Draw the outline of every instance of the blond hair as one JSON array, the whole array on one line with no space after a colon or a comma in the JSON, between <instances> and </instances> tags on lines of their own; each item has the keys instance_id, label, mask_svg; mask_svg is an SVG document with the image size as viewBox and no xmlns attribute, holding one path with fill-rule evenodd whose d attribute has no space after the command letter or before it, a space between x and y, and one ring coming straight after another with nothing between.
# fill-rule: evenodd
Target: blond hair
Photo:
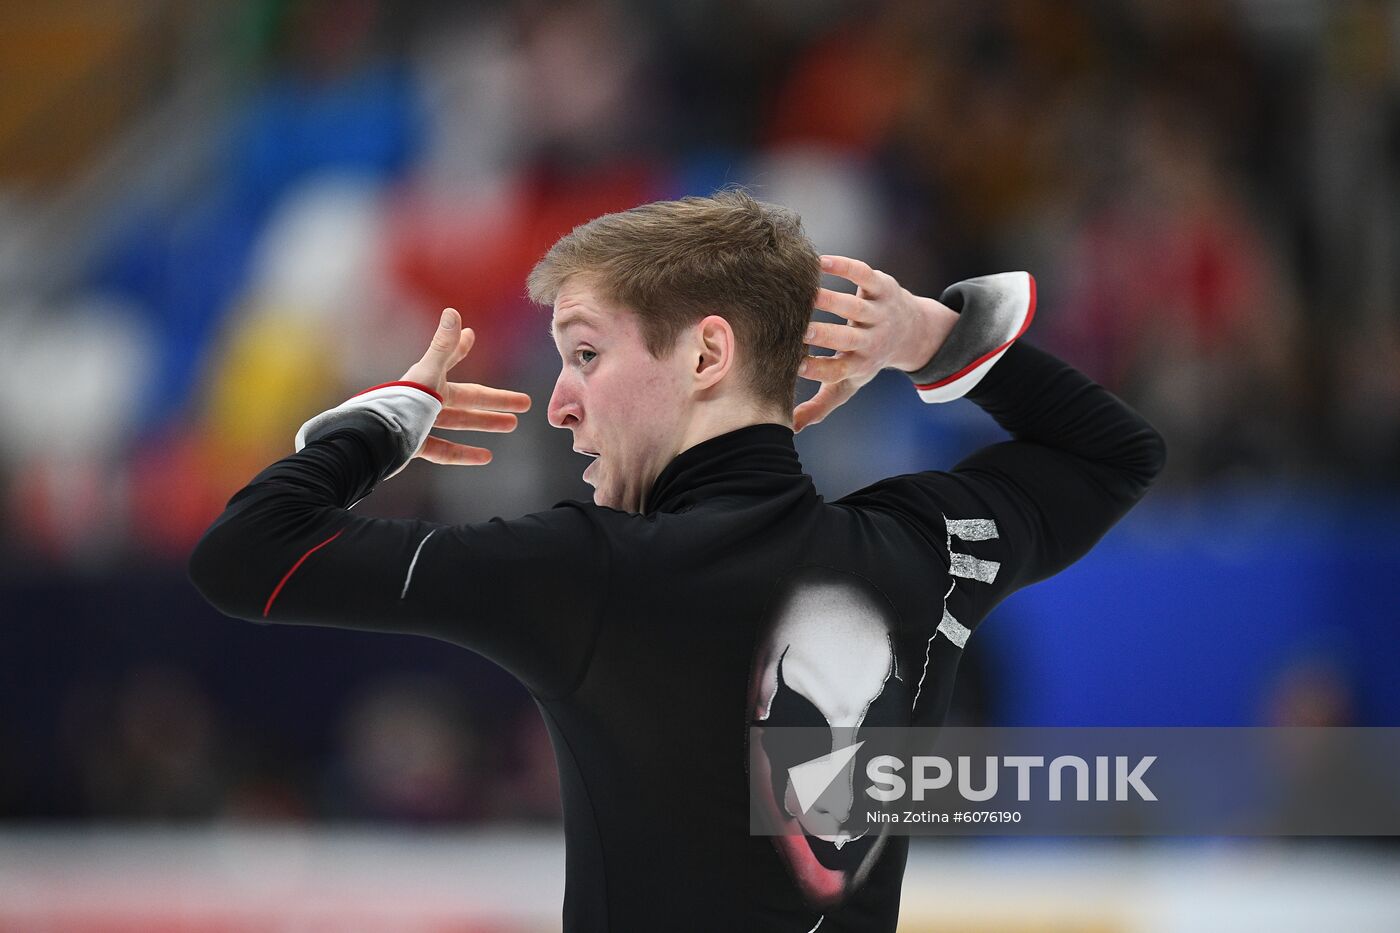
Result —
<instances>
[{"instance_id":1,"label":"blond hair","mask_svg":"<svg viewBox=\"0 0 1400 933\"><path fill-rule=\"evenodd\" d=\"M670 353L681 330L711 313L726 318L736 335L744 378L759 403L789 413L795 402L797 370L806 352L804 337L820 280L819 258L796 213L782 207L757 201L744 190L730 188L708 196L654 202L593 219L558 240L532 270L526 283L530 299L549 307L568 278L580 274L602 298L638 313L645 346L655 359Z\"/></svg>"}]
</instances>

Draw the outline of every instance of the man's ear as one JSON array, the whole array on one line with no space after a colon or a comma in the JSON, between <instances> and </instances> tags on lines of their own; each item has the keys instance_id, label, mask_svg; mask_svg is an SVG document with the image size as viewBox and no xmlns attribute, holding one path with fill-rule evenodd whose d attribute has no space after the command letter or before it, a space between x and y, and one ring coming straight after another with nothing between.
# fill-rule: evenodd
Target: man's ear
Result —
<instances>
[{"instance_id":1,"label":"man's ear","mask_svg":"<svg viewBox=\"0 0 1400 933\"><path fill-rule=\"evenodd\" d=\"M730 370L734 363L736 348L735 334L728 321L719 315L709 315L700 321L694 332L695 341L693 358L695 362L694 374L702 388L708 388L717 384Z\"/></svg>"}]
</instances>

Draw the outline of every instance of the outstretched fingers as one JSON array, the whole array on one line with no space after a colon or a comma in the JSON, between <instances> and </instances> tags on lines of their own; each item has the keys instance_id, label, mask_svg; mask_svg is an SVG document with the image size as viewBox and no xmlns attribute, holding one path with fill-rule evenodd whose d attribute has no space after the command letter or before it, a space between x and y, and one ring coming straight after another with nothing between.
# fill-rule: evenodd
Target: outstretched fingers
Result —
<instances>
[{"instance_id":1,"label":"outstretched fingers","mask_svg":"<svg viewBox=\"0 0 1400 933\"><path fill-rule=\"evenodd\" d=\"M821 267L823 271L851 281L865 293L865 297L879 297L888 287L893 280L887 275L876 270L863 261L843 256L825 255L820 257Z\"/></svg>"},{"instance_id":2,"label":"outstretched fingers","mask_svg":"<svg viewBox=\"0 0 1400 933\"><path fill-rule=\"evenodd\" d=\"M527 412L531 405L531 397L523 392L495 388L473 383L460 383L448 382L443 400L446 408L457 408L484 409L506 412Z\"/></svg>"},{"instance_id":3,"label":"outstretched fingers","mask_svg":"<svg viewBox=\"0 0 1400 933\"><path fill-rule=\"evenodd\" d=\"M475 339L475 330L469 327L463 330L456 346L449 358L447 369L449 371L468 356L474 345Z\"/></svg>"},{"instance_id":4,"label":"outstretched fingers","mask_svg":"<svg viewBox=\"0 0 1400 933\"><path fill-rule=\"evenodd\" d=\"M492 455L490 451L484 448L454 443L429 434L420 450L418 456L431 462L448 465L482 465L491 461Z\"/></svg>"},{"instance_id":5,"label":"outstretched fingers","mask_svg":"<svg viewBox=\"0 0 1400 933\"><path fill-rule=\"evenodd\" d=\"M804 339L806 345L836 351L833 355L805 356L799 371L799 377L822 383L813 397L794 408L794 430L799 431L822 420L851 397L879 368L877 349L892 307L890 299L898 299L901 290L893 278L860 260L844 256L822 255L820 261L822 271L853 282L858 291L853 295L822 287L817 290L813 307L846 319L844 324L810 321Z\"/></svg>"},{"instance_id":6,"label":"outstretched fingers","mask_svg":"<svg viewBox=\"0 0 1400 933\"><path fill-rule=\"evenodd\" d=\"M871 316L870 310L866 305L866 300L853 294L838 292L821 286L817 292L814 307L837 315L850 321L867 321Z\"/></svg>"},{"instance_id":7,"label":"outstretched fingers","mask_svg":"<svg viewBox=\"0 0 1400 933\"><path fill-rule=\"evenodd\" d=\"M515 430L518 425L518 418L513 414L475 409L464 409L444 408L436 420L434 427L455 430L473 430L486 432L507 433Z\"/></svg>"},{"instance_id":8,"label":"outstretched fingers","mask_svg":"<svg viewBox=\"0 0 1400 933\"><path fill-rule=\"evenodd\" d=\"M829 414L852 397L856 389L849 383L825 383L811 398L794 408L794 431L798 432L825 419Z\"/></svg>"},{"instance_id":9,"label":"outstretched fingers","mask_svg":"<svg viewBox=\"0 0 1400 933\"><path fill-rule=\"evenodd\" d=\"M804 342L810 346L842 351L855 351L865 347L867 338L858 328L848 325L823 322L810 322Z\"/></svg>"},{"instance_id":10,"label":"outstretched fingers","mask_svg":"<svg viewBox=\"0 0 1400 933\"><path fill-rule=\"evenodd\" d=\"M846 353L841 352L830 356L806 356L799 369L799 378L826 383L842 382L850 377L853 359Z\"/></svg>"},{"instance_id":11,"label":"outstretched fingers","mask_svg":"<svg viewBox=\"0 0 1400 933\"><path fill-rule=\"evenodd\" d=\"M439 324L420 362L440 371L444 374L468 355L474 343L475 335L471 328L462 329L460 314L454 308L445 308L441 316Z\"/></svg>"},{"instance_id":12,"label":"outstretched fingers","mask_svg":"<svg viewBox=\"0 0 1400 933\"><path fill-rule=\"evenodd\" d=\"M475 341L475 332L469 328L462 329L460 316L454 308L444 310L429 347L419 362L410 368L403 379L429 387L441 394L443 406L434 423L435 428L503 433L513 431L519 423L515 413L530 409L531 399L526 393L495 388L473 383L455 383L446 381L446 374L469 355ZM451 465L481 465L491 462L492 453L484 448L456 443L429 434L414 456L436 463Z\"/></svg>"}]
</instances>

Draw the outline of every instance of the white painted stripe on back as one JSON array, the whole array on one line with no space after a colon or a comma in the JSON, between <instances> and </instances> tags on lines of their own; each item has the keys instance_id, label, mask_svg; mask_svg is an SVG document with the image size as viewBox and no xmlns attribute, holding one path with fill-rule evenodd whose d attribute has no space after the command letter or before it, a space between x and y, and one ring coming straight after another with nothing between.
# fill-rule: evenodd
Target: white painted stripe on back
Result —
<instances>
[{"instance_id":1,"label":"white painted stripe on back","mask_svg":"<svg viewBox=\"0 0 1400 933\"><path fill-rule=\"evenodd\" d=\"M940 632L959 648L964 648L971 631L955 619L945 608L943 617L938 627L938 631Z\"/></svg>"},{"instance_id":2,"label":"white painted stripe on back","mask_svg":"<svg viewBox=\"0 0 1400 933\"><path fill-rule=\"evenodd\" d=\"M997 527L994 521L990 519L949 519L945 517L945 524L949 534L966 541L978 541L996 539L1000 536Z\"/></svg>"},{"instance_id":3,"label":"white painted stripe on back","mask_svg":"<svg viewBox=\"0 0 1400 933\"><path fill-rule=\"evenodd\" d=\"M934 635L929 638L926 647L926 652L923 669L916 688L916 694L911 705L911 711L916 708L931 659L932 644L937 635L937 629ZM956 584L952 582L944 596L944 602L943 613L945 618L952 618L948 614L946 607L946 600L952 593Z\"/></svg>"},{"instance_id":4,"label":"white painted stripe on back","mask_svg":"<svg viewBox=\"0 0 1400 933\"><path fill-rule=\"evenodd\" d=\"M956 577L971 579L988 584L994 582L1000 567L999 562L979 559L967 554L950 552L950 573Z\"/></svg>"}]
</instances>

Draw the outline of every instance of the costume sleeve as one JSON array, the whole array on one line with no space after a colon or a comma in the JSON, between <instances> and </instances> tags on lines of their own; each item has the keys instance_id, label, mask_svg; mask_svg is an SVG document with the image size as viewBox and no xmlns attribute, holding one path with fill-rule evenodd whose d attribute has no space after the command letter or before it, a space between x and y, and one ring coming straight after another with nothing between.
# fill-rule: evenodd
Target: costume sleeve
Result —
<instances>
[{"instance_id":1,"label":"costume sleeve","mask_svg":"<svg viewBox=\"0 0 1400 933\"><path fill-rule=\"evenodd\" d=\"M1052 354L1015 340L999 348L995 359L962 391L1010 433L1013 439L978 450L950 471L926 471L890 478L853 493L840 502L894 513L915 528L945 563L952 579L947 604L958 608L954 618L945 618L942 630L960 647L970 629L1000 601L1016 589L1051 576L1084 555L1141 498L1166 461L1163 438L1140 415L1108 391ZM918 374L911 374L926 401L945 401L930 398ZM970 370L950 365L943 368L951 374Z\"/></svg>"},{"instance_id":2,"label":"costume sleeve","mask_svg":"<svg viewBox=\"0 0 1400 933\"><path fill-rule=\"evenodd\" d=\"M541 696L568 693L581 677L597 630L610 559L608 543L586 503L567 502L517 519L458 524L354 516L349 510L380 482L402 469L422 444L441 406L418 387L392 385L377 388L307 422L297 438L298 451L266 468L234 496L194 548L188 570L192 583L211 604L229 616L261 623L289 623L428 635L477 651L504 667Z\"/></svg>"}]
</instances>

